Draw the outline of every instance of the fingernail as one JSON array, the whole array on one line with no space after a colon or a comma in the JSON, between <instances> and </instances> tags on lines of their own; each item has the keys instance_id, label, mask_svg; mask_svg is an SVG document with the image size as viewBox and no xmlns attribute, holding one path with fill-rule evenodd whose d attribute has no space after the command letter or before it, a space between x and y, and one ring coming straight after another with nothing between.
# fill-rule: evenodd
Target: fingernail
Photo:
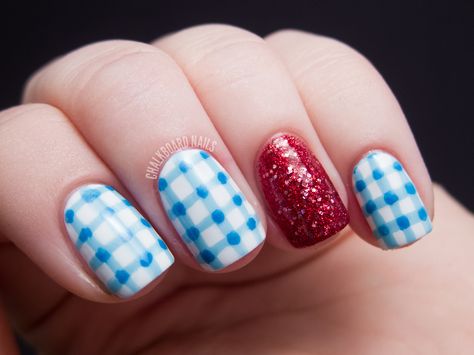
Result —
<instances>
[{"instance_id":1,"label":"fingernail","mask_svg":"<svg viewBox=\"0 0 474 355\"><path fill-rule=\"evenodd\" d=\"M356 165L353 172L353 186L358 202L371 229L382 249L396 249L410 244L421 238L432 230L432 225L426 209L412 181L399 161L391 155L382 151L373 151L365 155Z\"/></svg>"},{"instance_id":2,"label":"fingernail","mask_svg":"<svg viewBox=\"0 0 474 355\"><path fill-rule=\"evenodd\" d=\"M113 187L100 184L91 184L80 187L72 193L66 203L64 217L67 231L75 247L109 292L123 298L129 297L138 292L160 275L173 264L174 258L164 242L153 229L148 221L122 196Z\"/></svg>"},{"instance_id":3,"label":"fingernail","mask_svg":"<svg viewBox=\"0 0 474 355\"><path fill-rule=\"evenodd\" d=\"M283 134L274 137L265 145L258 159L257 166L261 189L274 219L294 247L300 248L313 245L330 237L345 227L349 221L349 215L341 199L321 164L311 152L303 140L290 134Z\"/></svg>"},{"instance_id":4,"label":"fingernail","mask_svg":"<svg viewBox=\"0 0 474 355\"><path fill-rule=\"evenodd\" d=\"M166 162L160 174L158 182L158 188L164 208L176 230L200 265L204 268L210 270L219 270L226 267L245 256L262 243L265 237L265 233L261 223L254 209L229 175L219 163L205 151L197 149L190 149L177 152Z\"/></svg>"}]
</instances>

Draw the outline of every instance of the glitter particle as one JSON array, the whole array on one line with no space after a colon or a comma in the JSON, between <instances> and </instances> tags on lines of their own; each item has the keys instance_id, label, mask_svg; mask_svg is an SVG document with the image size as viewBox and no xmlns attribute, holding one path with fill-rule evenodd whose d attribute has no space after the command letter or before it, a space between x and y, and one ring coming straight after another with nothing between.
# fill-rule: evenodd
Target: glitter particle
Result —
<instances>
[{"instance_id":1,"label":"glitter particle","mask_svg":"<svg viewBox=\"0 0 474 355\"><path fill-rule=\"evenodd\" d=\"M257 164L257 168L260 179L260 184L268 205L273 214L274 218L293 246L298 247L309 246L324 240L335 234L347 225L349 221L349 215L337 192L321 164L311 152L300 138L287 134L273 137L262 151Z\"/></svg>"}]
</instances>

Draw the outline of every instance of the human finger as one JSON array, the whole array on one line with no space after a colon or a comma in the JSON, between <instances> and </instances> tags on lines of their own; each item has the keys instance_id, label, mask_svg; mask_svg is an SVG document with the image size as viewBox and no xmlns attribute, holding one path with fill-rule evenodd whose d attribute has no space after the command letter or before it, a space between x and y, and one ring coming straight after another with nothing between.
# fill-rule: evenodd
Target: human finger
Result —
<instances>
[{"instance_id":1,"label":"human finger","mask_svg":"<svg viewBox=\"0 0 474 355\"><path fill-rule=\"evenodd\" d=\"M346 45L333 39L297 31L287 30L272 34L265 39L286 64L296 84L311 119L346 186L352 186L353 192L349 194L349 207L352 228L366 240L385 249L394 249L411 244L431 231L431 219L433 215L433 197L431 180L412 133L396 99L381 76L364 57Z\"/></svg>"},{"instance_id":2,"label":"human finger","mask_svg":"<svg viewBox=\"0 0 474 355\"><path fill-rule=\"evenodd\" d=\"M0 216L0 229L7 239L24 253L50 277L63 287L79 296L98 301L113 302L118 297L131 297L150 289L152 283L156 284L173 262L173 257L166 245L153 229L150 224L131 204L123 195L129 195L109 169L95 154L78 133L64 114L57 109L44 104L21 105L0 113L0 163L3 168L0 174L0 204L4 207ZM17 278L18 285L29 281L27 276ZM9 270L16 266L10 265Z\"/></svg>"},{"instance_id":3,"label":"human finger","mask_svg":"<svg viewBox=\"0 0 474 355\"><path fill-rule=\"evenodd\" d=\"M204 25L190 28L157 40L153 43L171 55L181 67L187 76L215 126L231 150L248 181L256 191L260 185L262 198L266 201L270 215L278 227L269 232L269 237L275 245L285 249L308 247L329 239L348 224L348 214L344 205L346 194L338 174L311 124L295 86L280 60L262 38L242 29L225 25ZM255 161L259 167L255 175Z\"/></svg>"},{"instance_id":4,"label":"human finger","mask_svg":"<svg viewBox=\"0 0 474 355\"><path fill-rule=\"evenodd\" d=\"M133 195L170 245L175 255L188 266L209 271L232 270L242 267L257 255L265 236L265 219L258 202L179 67L164 52L150 45L128 41L106 41L86 46L56 61L40 71L30 82L26 90L25 101L45 102L61 108L69 117L95 151L107 164Z\"/></svg>"}]
</instances>

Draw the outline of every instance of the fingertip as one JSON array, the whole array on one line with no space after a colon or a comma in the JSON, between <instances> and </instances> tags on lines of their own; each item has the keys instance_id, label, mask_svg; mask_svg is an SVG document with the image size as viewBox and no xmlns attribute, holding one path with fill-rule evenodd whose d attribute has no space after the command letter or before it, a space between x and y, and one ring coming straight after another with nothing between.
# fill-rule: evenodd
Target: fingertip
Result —
<instances>
[{"instance_id":1,"label":"fingertip","mask_svg":"<svg viewBox=\"0 0 474 355\"><path fill-rule=\"evenodd\" d=\"M364 239L384 250L403 248L416 242L431 232L432 226L430 211L425 205L418 189L400 160L393 155L383 150L371 150L363 155L354 166L351 179L353 192L355 197L353 203L356 207L351 209L352 224L354 229Z\"/></svg>"}]
</instances>

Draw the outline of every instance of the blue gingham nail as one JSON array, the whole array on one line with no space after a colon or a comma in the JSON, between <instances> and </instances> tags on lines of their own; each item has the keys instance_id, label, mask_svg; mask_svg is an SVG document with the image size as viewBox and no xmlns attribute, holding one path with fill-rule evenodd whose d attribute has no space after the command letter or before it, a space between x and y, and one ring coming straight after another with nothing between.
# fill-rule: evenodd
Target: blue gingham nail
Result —
<instances>
[{"instance_id":1,"label":"blue gingham nail","mask_svg":"<svg viewBox=\"0 0 474 355\"><path fill-rule=\"evenodd\" d=\"M133 206L112 187L100 184L89 184L81 187L73 192L66 203L64 217L67 231L73 243L88 265L111 293L121 297L129 297L142 289L161 274L173 264L174 259L163 240L159 237L150 224Z\"/></svg>"},{"instance_id":2,"label":"blue gingham nail","mask_svg":"<svg viewBox=\"0 0 474 355\"><path fill-rule=\"evenodd\" d=\"M224 268L245 256L261 244L265 237L265 233L261 223L254 209L222 166L211 156L207 152L197 149L190 149L177 152L167 161L162 170L158 182L158 187L163 205L176 230L198 262L204 268L210 270L218 270Z\"/></svg>"},{"instance_id":3,"label":"blue gingham nail","mask_svg":"<svg viewBox=\"0 0 474 355\"><path fill-rule=\"evenodd\" d=\"M412 181L399 161L389 154L381 151L375 151L369 153L358 162L353 171L353 185L356 196L368 223L377 239L381 249L394 249L408 245L421 238L432 230L432 225L426 209Z\"/></svg>"}]
</instances>

